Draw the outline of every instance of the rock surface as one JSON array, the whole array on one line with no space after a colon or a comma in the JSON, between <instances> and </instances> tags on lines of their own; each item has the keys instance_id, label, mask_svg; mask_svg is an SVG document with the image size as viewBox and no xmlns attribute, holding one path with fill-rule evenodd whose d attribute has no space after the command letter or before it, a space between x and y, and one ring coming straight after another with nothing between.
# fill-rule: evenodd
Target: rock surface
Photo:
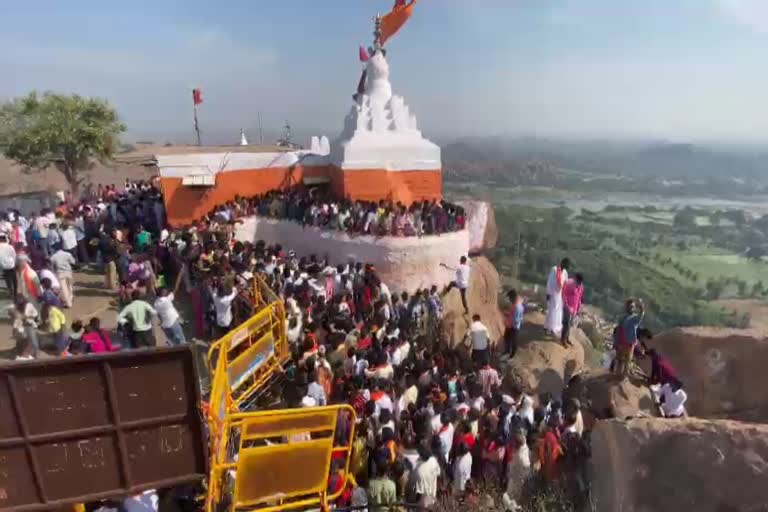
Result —
<instances>
[{"instance_id":1,"label":"rock surface","mask_svg":"<svg viewBox=\"0 0 768 512\"><path fill-rule=\"evenodd\" d=\"M465 209L467 224L470 236L470 252L473 254L482 253L495 247L498 240L498 229L496 223L494 210L491 203L482 201L462 201L457 203Z\"/></svg>"},{"instance_id":2,"label":"rock surface","mask_svg":"<svg viewBox=\"0 0 768 512\"><path fill-rule=\"evenodd\" d=\"M674 420L655 418L628 421L612 420L599 422L592 434L592 492L596 510L602 512L672 512L685 511L708 512L736 512L765 511L768 498L768 426L721 420L680 419Z\"/></svg>"},{"instance_id":3,"label":"rock surface","mask_svg":"<svg viewBox=\"0 0 768 512\"><path fill-rule=\"evenodd\" d=\"M507 382L515 380L520 384L526 392L535 394L550 393L554 396L559 397L567 382L575 375L583 371L585 366L585 358L584 347L578 337L578 333L572 332L572 346L565 348L554 338L545 335L543 331L544 316L540 313L531 313L526 315L524 323L518 339L518 349L514 358L507 362L504 374Z\"/></svg>"},{"instance_id":4,"label":"rock surface","mask_svg":"<svg viewBox=\"0 0 768 512\"><path fill-rule=\"evenodd\" d=\"M658 409L649 388L641 383L618 379L606 370L598 369L596 370L589 370L581 374L578 385L575 385L573 390L569 390L569 395L578 398L584 405L589 404L590 410L600 415L611 407L615 417L622 419L641 416L659 416Z\"/></svg>"},{"instance_id":5,"label":"rock surface","mask_svg":"<svg viewBox=\"0 0 768 512\"><path fill-rule=\"evenodd\" d=\"M689 415L704 418L725 418L749 421L768 422L768 386L763 385L768 364L768 340L751 330L700 328L673 329L657 336L650 345L671 361L684 385L688 395L687 408Z\"/></svg>"},{"instance_id":6,"label":"rock surface","mask_svg":"<svg viewBox=\"0 0 768 512\"><path fill-rule=\"evenodd\" d=\"M444 314L441 326L442 334L452 347L461 344L470 325L472 315L477 314L481 315L481 320L489 330L492 341L495 343L502 338L504 326L501 312L498 306L498 301L501 290L500 278L492 263L485 257L480 256L471 259L470 284L467 295L469 314L465 314L459 290L455 289L443 297Z\"/></svg>"}]
</instances>

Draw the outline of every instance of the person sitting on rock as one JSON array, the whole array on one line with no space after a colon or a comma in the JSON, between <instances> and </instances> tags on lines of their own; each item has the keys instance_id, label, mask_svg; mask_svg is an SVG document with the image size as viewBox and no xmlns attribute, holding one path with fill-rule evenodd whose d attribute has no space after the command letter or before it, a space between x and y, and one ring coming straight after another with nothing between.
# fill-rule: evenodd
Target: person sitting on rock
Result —
<instances>
[{"instance_id":1,"label":"person sitting on rock","mask_svg":"<svg viewBox=\"0 0 768 512\"><path fill-rule=\"evenodd\" d=\"M675 379L674 381L666 383L661 387L660 398L659 398L661 410L665 418L679 418L687 416L685 405L687 398L687 393L683 390L681 381Z\"/></svg>"}]
</instances>

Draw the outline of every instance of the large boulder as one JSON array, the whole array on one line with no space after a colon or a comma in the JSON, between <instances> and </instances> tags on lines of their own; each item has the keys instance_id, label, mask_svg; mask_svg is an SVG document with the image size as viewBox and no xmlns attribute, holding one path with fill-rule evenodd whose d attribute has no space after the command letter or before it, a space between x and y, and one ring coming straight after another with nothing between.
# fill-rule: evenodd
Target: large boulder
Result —
<instances>
[{"instance_id":1,"label":"large boulder","mask_svg":"<svg viewBox=\"0 0 768 512\"><path fill-rule=\"evenodd\" d=\"M768 422L768 377L765 372L768 367L768 340L756 331L746 330L703 328L685 328L671 330L655 337L651 345L668 358L679 374L688 394L687 411L692 416L707 418L726 418L750 421Z\"/></svg>"},{"instance_id":2,"label":"large boulder","mask_svg":"<svg viewBox=\"0 0 768 512\"><path fill-rule=\"evenodd\" d=\"M444 337L452 347L461 344L470 325L472 315L479 314L483 323L488 327L492 340L494 344L502 338L504 326L502 315L499 309L498 301L501 290L500 278L492 263L485 257L480 256L471 259L470 285L467 294L469 314L465 314L461 299L460 293L456 288L443 298L444 304L444 313L441 328Z\"/></svg>"},{"instance_id":3,"label":"large boulder","mask_svg":"<svg viewBox=\"0 0 768 512\"><path fill-rule=\"evenodd\" d=\"M495 247L498 240L498 233L493 206L490 202L478 201L464 201L457 203L465 209L467 223L467 227L470 237L470 254L482 253Z\"/></svg>"},{"instance_id":4,"label":"large boulder","mask_svg":"<svg viewBox=\"0 0 768 512\"><path fill-rule=\"evenodd\" d=\"M536 394L549 393L554 396L559 397L568 381L574 376L582 372L585 367L585 356L584 347L575 335L571 337L573 342L572 346L565 347L560 344L559 340L545 334L543 328L544 318L541 313L534 312L526 315L524 324L518 338L518 349L514 358L506 362L504 370L506 382L514 381L521 385L526 392Z\"/></svg>"},{"instance_id":5,"label":"large boulder","mask_svg":"<svg viewBox=\"0 0 768 512\"><path fill-rule=\"evenodd\" d=\"M627 421L614 420L598 422L592 434L592 455L591 462L592 494L595 510L609 512L672 512L685 511L708 512L734 512L765 511L768 498L768 426L721 420L682 419L678 420L655 418Z\"/></svg>"},{"instance_id":6,"label":"large boulder","mask_svg":"<svg viewBox=\"0 0 768 512\"><path fill-rule=\"evenodd\" d=\"M642 416L659 416L659 412L650 389L642 383L618 378L613 374L601 369L588 370L580 375L577 383L568 392L569 396L579 399L583 405L589 405L590 412L604 418L608 412L618 418L626 418Z\"/></svg>"}]
</instances>

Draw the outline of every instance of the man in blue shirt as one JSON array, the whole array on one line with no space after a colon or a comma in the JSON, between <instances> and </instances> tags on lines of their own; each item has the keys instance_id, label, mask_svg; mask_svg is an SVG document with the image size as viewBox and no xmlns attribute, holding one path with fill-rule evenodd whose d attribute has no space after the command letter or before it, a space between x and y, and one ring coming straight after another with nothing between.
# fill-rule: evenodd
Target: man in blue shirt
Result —
<instances>
[{"instance_id":1,"label":"man in blue shirt","mask_svg":"<svg viewBox=\"0 0 768 512\"><path fill-rule=\"evenodd\" d=\"M625 305L625 313L615 331L614 342L617 358L616 372L624 378L628 377L632 364L635 347L638 341L637 332L640 324L644 317L644 305L642 300L636 301L630 298Z\"/></svg>"},{"instance_id":2,"label":"man in blue shirt","mask_svg":"<svg viewBox=\"0 0 768 512\"><path fill-rule=\"evenodd\" d=\"M507 296L511 304L505 319L505 331L504 335L505 345L505 350L510 358L514 357L517 349L517 337L522 325L524 313L523 298L513 289L508 292Z\"/></svg>"}]
</instances>

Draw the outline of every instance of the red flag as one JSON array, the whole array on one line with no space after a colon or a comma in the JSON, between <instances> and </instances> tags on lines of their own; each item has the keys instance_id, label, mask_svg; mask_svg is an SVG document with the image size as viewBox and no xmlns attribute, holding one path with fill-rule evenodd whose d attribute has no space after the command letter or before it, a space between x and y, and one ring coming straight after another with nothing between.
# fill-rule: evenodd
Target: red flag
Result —
<instances>
[{"instance_id":1,"label":"red flag","mask_svg":"<svg viewBox=\"0 0 768 512\"><path fill-rule=\"evenodd\" d=\"M412 14L417 0L412 0L407 4L402 0L397 0L391 12L382 17L380 29L380 44L383 44L399 30L405 24Z\"/></svg>"},{"instance_id":2,"label":"red flag","mask_svg":"<svg viewBox=\"0 0 768 512\"><path fill-rule=\"evenodd\" d=\"M361 45L359 48L359 60L362 62L366 62L369 60L369 56L366 49Z\"/></svg>"},{"instance_id":3,"label":"red flag","mask_svg":"<svg viewBox=\"0 0 768 512\"><path fill-rule=\"evenodd\" d=\"M196 88L192 90L193 96L193 101L194 105L198 105L202 103L203 102L202 93L202 89Z\"/></svg>"}]
</instances>

